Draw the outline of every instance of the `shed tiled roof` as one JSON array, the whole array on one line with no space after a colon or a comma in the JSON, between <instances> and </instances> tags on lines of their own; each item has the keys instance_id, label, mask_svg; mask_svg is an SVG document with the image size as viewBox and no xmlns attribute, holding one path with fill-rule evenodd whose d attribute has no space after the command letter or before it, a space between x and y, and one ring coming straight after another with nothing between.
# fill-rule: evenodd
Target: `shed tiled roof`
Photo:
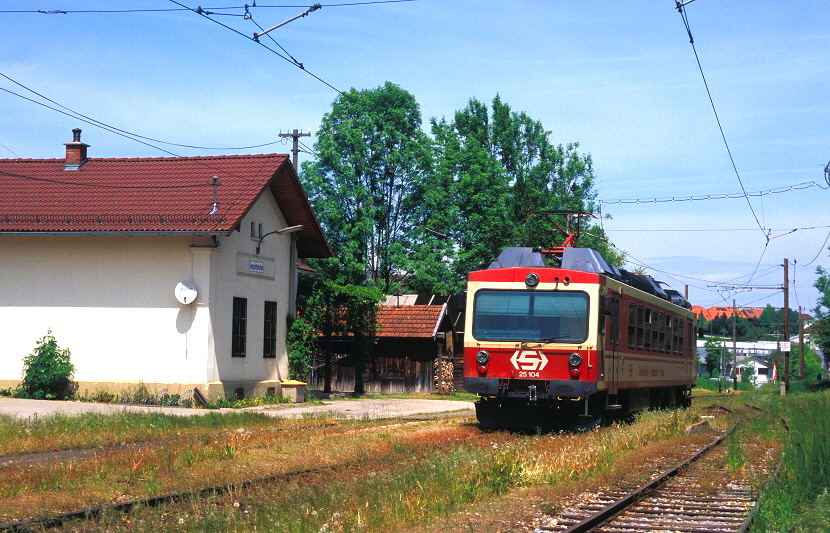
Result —
<instances>
[{"instance_id":1,"label":"shed tiled roof","mask_svg":"<svg viewBox=\"0 0 830 533\"><path fill-rule=\"evenodd\" d=\"M445 307L438 305L415 305L395 306L383 305L378 308L376 320L381 327L377 329L377 337L384 337L432 338L435 334L438 325L443 316Z\"/></svg>"},{"instance_id":2,"label":"shed tiled roof","mask_svg":"<svg viewBox=\"0 0 830 533\"><path fill-rule=\"evenodd\" d=\"M288 156L283 154L148 158L90 158L77 170L64 170L66 159L0 159L0 233L77 232L152 233L226 233L239 228L242 218L269 187L289 225L303 225L304 229L297 233L299 254L303 257L330 257L331 251ZM216 190L217 212L211 215L214 199L213 176L218 177Z\"/></svg>"}]
</instances>

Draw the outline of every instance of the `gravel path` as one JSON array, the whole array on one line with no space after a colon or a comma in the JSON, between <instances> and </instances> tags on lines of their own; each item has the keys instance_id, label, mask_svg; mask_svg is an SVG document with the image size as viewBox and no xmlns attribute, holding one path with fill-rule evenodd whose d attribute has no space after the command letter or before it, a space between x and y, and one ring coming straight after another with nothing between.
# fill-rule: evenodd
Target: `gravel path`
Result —
<instances>
[{"instance_id":1,"label":"gravel path","mask_svg":"<svg viewBox=\"0 0 830 533\"><path fill-rule=\"evenodd\" d=\"M245 408L243 410L258 412L274 417L295 418L319 414L354 419L373 419L407 417L430 414L449 413L460 415L472 415L474 411L474 402L431 399L373 399L325 401L321 404L279 404ZM87 412L106 413L137 412L151 412L185 416L195 416L218 412L223 413L239 412L241 409L204 409L135 405L104 404L70 401L58 401L0 398L0 414L23 418L42 417L57 413L71 416Z\"/></svg>"}]
</instances>

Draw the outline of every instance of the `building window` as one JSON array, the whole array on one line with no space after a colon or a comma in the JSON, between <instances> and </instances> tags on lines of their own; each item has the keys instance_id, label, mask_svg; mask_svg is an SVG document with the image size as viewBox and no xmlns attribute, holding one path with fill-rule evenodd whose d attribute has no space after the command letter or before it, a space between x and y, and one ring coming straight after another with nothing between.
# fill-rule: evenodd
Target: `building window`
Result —
<instances>
[{"instance_id":1,"label":"building window","mask_svg":"<svg viewBox=\"0 0 830 533\"><path fill-rule=\"evenodd\" d=\"M233 297L233 304L232 329L232 357L246 357L246 333L247 311L247 299L243 298Z\"/></svg>"},{"instance_id":2,"label":"building window","mask_svg":"<svg viewBox=\"0 0 830 533\"><path fill-rule=\"evenodd\" d=\"M264 306L264 331L263 358L276 358L277 330L277 302L269 301L265 301Z\"/></svg>"}]
</instances>

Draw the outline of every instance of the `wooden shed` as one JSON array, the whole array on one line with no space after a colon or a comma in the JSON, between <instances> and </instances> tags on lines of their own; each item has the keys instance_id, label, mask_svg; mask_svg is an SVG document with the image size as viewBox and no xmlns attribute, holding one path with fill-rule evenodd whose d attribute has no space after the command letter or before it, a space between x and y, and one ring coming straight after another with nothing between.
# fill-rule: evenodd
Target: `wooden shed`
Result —
<instances>
[{"instance_id":1,"label":"wooden shed","mask_svg":"<svg viewBox=\"0 0 830 533\"><path fill-rule=\"evenodd\" d=\"M435 387L437 366L440 375L442 361L447 361L451 370L454 351L462 349L463 343L459 341L456 326L457 313L453 313L454 306L452 299L445 297L405 295L388 297L379 307L377 317L378 326L374 357L367 368L366 383L366 393L432 393ZM335 354L331 369L331 390L343 392L354 391L354 365L350 355L350 346L348 340L332 342ZM321 355L315 363L311 381L316 389L323 389L325 381L325 369Z\"/></svg>"}]
</instances>

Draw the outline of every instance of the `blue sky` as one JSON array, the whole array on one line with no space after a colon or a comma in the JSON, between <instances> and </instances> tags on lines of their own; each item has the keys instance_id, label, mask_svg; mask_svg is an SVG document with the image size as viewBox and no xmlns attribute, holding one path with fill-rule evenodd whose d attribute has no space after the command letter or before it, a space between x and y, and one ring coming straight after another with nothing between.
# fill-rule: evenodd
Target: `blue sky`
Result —
<instances>
[{"instance_id":1,"label":"blue sky","mask_svg":"<svg viewBox=\"0 0 830 533\"><path fill-rule=\"evenodd\" d=\"M783 259L790 259L791 308L815 306L815 265L830 266L825 240L830 234L829 191L816 187L750 198L751 211L723 143L684 24L672 0L621 2L535 1L418 1L363 5L323 4L323 8L276 30L270 35L312 73L339 90L375 88L388 80L415 94L426 125L431 117L450 116L474 97L489 103L497 92L504 102L542 122L556 143L580 142L580 151L593 155L600 201L735 194L738 199L603 205L604 227L614 243L631 256L630 267L640 266L680 291L686 283L695 304L784 305L780 290L718 291L717 285L781 286ZM333 89L243 36L189 11L80 13L85 10L176 9L177 4L160 0L4 0L0 5L0 72L62 105L123 130L172 143L211 147L245 147L279 140L279 131L316 129L337 94ZM695 46L744 189L751 193L824 180L824 167L830 160L830 16L826 2L697 0L685 7ZM73 127L81 127L92 157L160 157L168 154L0 91L0 157L60 158ZM260 0L247 21L242 7L213 18L249 36L304 12L305 4ZM256 149L208 151L160 145L176 155L287 152L291 146L278 144ZM41 100L3 77L0 88ZM69 10L69 14L8 13L37 10ZM268 37L261 41L283 54Z\"/></svg>"}]
</instances>

